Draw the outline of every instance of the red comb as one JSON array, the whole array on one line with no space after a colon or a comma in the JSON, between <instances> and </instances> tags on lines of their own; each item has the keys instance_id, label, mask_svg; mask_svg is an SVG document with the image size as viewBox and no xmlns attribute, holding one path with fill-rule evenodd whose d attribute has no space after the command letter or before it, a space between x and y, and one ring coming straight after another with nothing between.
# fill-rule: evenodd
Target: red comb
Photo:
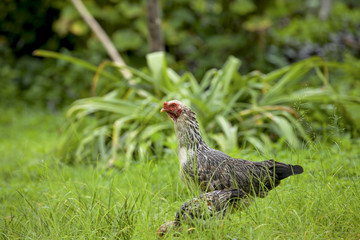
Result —
<instances>
[{"instance_id":1,"label":"red comb","mask_svg":"<svg viewBox=\"0 0 360 240\"><path fill-rule=\"evenodd\" d=\"M167 105L167 102L165 101L163 105L164 109Z\"/></svg>"}]
</instances>

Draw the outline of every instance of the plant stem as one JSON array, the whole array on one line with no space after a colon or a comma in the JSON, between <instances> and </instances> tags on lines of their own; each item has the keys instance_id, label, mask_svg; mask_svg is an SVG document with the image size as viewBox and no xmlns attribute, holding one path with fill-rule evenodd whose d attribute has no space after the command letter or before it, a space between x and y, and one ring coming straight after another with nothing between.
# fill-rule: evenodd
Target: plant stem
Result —
<instances>
[{"instance_id":1,"label":"plant stem","mask_svg":"<svg viewBox=\"0 0 360 240\"><path fill-rule=\"evenodd\" d=\"M160 7L158 1L159 0L147 0L147 19L150 38L149 43L150 41L150 44L151 52L164 51L164 44L163 35L161 30L161 26Z\"/></svg>"},{"instance_id":2,"label":"plant stem","mask_svg":"<svg viewBox=\"0 0 360 240\"><path fill-rule=\"evenodd\" d=\"M89 12L81 0L71 0L73 4L79 12L82 17L96 35L104 46L109 55L114 62L121 67L127 66L118 52L108 36L96 20ZM126 79L132 78L132 74L126 69L122 69L120 70L119 70Z\"/></svg>"}]
</instances>

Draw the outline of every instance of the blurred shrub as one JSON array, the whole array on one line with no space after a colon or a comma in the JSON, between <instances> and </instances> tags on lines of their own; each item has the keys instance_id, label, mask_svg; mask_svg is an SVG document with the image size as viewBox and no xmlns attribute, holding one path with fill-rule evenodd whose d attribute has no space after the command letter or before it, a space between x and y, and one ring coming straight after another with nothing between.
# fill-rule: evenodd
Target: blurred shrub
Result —
<instances>
[{"instance_id":1,"label":"blurred shrub","mask_svg":"<svg viewBox=\"0 0 360 240\"><path fill-rule=\"evenodd\" d=\"M263 71L270 71L275 67L281 67L317 54L328 60L343 60L344 52L350 52L353 56L360 57L360 23L359 19L360 9L347 1L335 2L328 20L324 21L319 19L318 14L321 1L254 1L250 0L218 1L198 0L200 1L167 1L163 2L164 16L163 28L165 33L168 50L177 61L183 64L181 69L189 69L198 77L211 67L220 67L221 63L225 61L228 55L233 55L243 60L242 71L246 72L256 69ZM174 66L176 70L180 70L179 66Z\"/></svg>"},{"instance_id":2,"label":"blurred shrub","mask_svg":"<svg viewBox=\"0 0 360 240\"><path fill-rule=\"evenodd\" d=\"M75 66L63 61L54 62L53 60L36 58L32 57L32 52L39 48L46 48L60 51L64 53L69 52L64 48L73 49L75 41L72 36L62 37L53 33L53 23L59 16L62 9L70 3L63 1L43 0L25 1L20 1L5 0L0 2L0 79L0 99L3 104L12 104L16 101L21 100L30 105L48 106L51 110L69 103L78 98L88 96L90 85L87 79L92 77L86 72L84 73L82 68ZM82 39L76 39L79 44ZM79 54L86 51L80 50ZM91 61L91 57L87 58Z\"/></svg>"},{"instance_id":3,"label":"blurred shrub","mask_svg":"<svg viewBox=\"0 0 360 240\"><path fill-rule=\"evenodd\" d=\"M218 1L196 0L162 1L163 19L162 26L165 38L168 65L177 72L185 72L189 70L199 79L207 70L214 67L219 68L230 54L243 60L241 71L245 73L255 69L266 72L315 55L321 56L328 60L346 61L345 53L360 58L360 23L359 19L360 13L359 4L355 1L335 1L327 21L319 20L318 15L320 1L315 0L305 1L222 0ZM83 97L89 86L88 80L90 76L83 76L82 70L60 61L46 60L38 61L30 56L33 51L40 48L66 53L70 50L73 55L89 61L98 66L107 56L105 50L81 18L70 1L54 0L44 0L22 1L5 0L0 2L0 51L7 54L0 54L0 73L3 78L0 100L4 101L17 92L17 99L22 99L31 104L36 103L61 106L79 97ZM149 50L147 38L146 11L144 0L118 1L84 0L86 5L108 34L129 65L139 68L146 66L145 57Z\"/></svg>"},{"instance_id":4,"label":"blurred shrub","mask_svg":"<svg viewBox=\"0 0 360 240\"><path fill-rule=\"evenodd\" d=\"M305 9L301 12L295 12L295 15L284 16L279 22L279 26L270 29L271 45L269 49L269 54L267 57L269 61L281 66L285 62L291 62L307 58L314 55L320 56L329 59L339 61L344 60L345 54L350 52L353 56L360 57L360 9L347 6L344 2L334 2L331 13L326 21L319 19L317 15Z\"/></svg>"},{"instance_id":5,"label":"blurred shrub","mask_svg":"<svg viewBox=\"0 0 360 240\"><path fill-rule=\"evenodd\" d=\"M242 75L237 72L241 62L236 58L230 56L221 69L209 69L199 81L189 72L179 75L168 66L163 53L159 52L147 55L148 67L140 71L129 67L134 76L130 81L122 79L99 68L97 72L104 76L98 81L97 74L93 82L103 83L96 90L97 96L76 100L67 112L68 122L64 129L63 135L59 142L59 155L67 162L93 162L100 159L106 159L125 167L134 159L149 159L162 156L164 145L174 149L176 142L171 121L165 116L158 113L164 100L178 99L190 106L197 114L202 132L212 133L204 136L212 145L228 152L237 149L240 144L251 144L261 151L266 151L266 144L272 141L283 140L291 147L296 148L300 147L302 142L314 140L320 136L331 137L339 137L346 132L358 137L360 126L352 112L347 111L347 105L352 104L359 109L360 97L352 97L345 93L338 93L328 81L327 67L339 70L344 69L358 74L359 70L351 66L332 62L326 63L318 56L278 69L266 74L257 71ZM39 51L39 55L56 57L65 60L66 56ZM73 63L83 64L81 60L71 59ZM96 66L87 67L93 71ZM332 131L341 127L341 131Z\"/></svg>"},{"instance_id":6,"label":"blurred shrub","mask_svg":"<svg viewBox=\"0 0 360 240\"><path fill-rule=\"evenodd\" d=\"M79 98L90 96L91 74L79 66L73 65L61 60L55 61L48 59L41 59L28 56L24 56L16 60L9 54L6 60L0 58L0 99L3 104L10 105L19 100L23 101L29 105L47 106L49 109L54 110Z\"/></svg>"}]
</instances>

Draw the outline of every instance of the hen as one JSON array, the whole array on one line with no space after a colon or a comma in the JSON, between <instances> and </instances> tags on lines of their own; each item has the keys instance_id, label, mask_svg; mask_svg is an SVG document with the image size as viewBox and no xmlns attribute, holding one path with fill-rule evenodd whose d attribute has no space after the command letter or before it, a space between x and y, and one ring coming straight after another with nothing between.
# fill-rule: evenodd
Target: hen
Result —
<instances>
[{"instance_id":1,"label":"hen","mask_svg":"<svg viewBox=\"0 0 360 240\"><path fill-rule=\"evenodd\" d=\"M161 112L166 112L170 117L173 120L178 144L178 154L181 174L185 183L192 182L199 186L206 193L200 196L199 199L205 200L205 207L200 208L197 197L189 201L182 206L176 215L175 221L166 223L161 226L158 233L162 233L168 230L170 226L177 229L180 225L180 219L186 219L203 218L204 214L198 212L202 210L207 210L208 216L227 211L229 205L236 203L248 203L248 196L254 196L265 197L269 191L279 185L281 180L290 176L303 173L303 168L298 165L291 165L272 160L268 160L260 162L255 162L242 159L233 158L222 152L209 147L202 138L200 133L196 115L189 107L177 100L173 100L168 102L164 102ZM215 207L206 207L211 205Z\"/></svg>"},{"instance_id":2,"label":"hen","mask_svg":"<svg viewBox=\"0 0 360 240\"><path fill-rule=\"evenodd\" d=\"M298 165L291 165L272 160L268 160L260 162L255 162L242 159L233 158L222 152L209 147L202 138L200 133L196 115L189 107L177 100L173 100L169 102L165 102L161 112L165 112L170 116L173 121L178 142L178 155L180 163L180 167L184 180L193 182L201 187L203 191L208 192L218 190L242 189L248 195L263 197L267 195L267 192L279 185L281 180L292 175L301 174L304 169Z\"/></svg>"}]
</instances>

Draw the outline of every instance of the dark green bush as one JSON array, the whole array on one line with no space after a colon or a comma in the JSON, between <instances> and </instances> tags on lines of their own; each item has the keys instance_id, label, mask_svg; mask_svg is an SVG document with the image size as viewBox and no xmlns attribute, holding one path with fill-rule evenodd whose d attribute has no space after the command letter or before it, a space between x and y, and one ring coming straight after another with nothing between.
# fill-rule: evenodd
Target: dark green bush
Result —
<instances>
[{"instance_id":1,"label":"dark green bush","mask_svg":"<svg viewBox=\"0 0 360 240\"><path fill-rule=\"evenodd\" d=\"M323 21L318 18L319 5L320 1L265 1L237 0L205 1L176 0L162 2L163 18L162 28L164 33L169 66L177 72L191 71L198 80L209 69L213 67L220 68L230 54L242 60L241 72L246 73L255 69L266 72L318 54L328 60L345 61L347 54L359 58L359 33L360 28L359 13L359 4L353 1L334 2L332 10L327 21ZM30 104L35 104L62 106L79 97L84 97L89 88L90 75L85 76L81 69L64 63L45 60L38 61L30 56L33 51L40 48L66 53L71 51L73 55L99 65L107 56L103 47L69 1L55 0L14 1L7 0L0 2L0 51L8 53L0 55L2 83L1 102L12 97L14 92L17 99L24 100ZM146 67L145 56L149 52L145 2L140 0L132 1L112 1L86 0L86 5L108 34L128 64L137 68Z\"/></svg>"}]
</instances>

